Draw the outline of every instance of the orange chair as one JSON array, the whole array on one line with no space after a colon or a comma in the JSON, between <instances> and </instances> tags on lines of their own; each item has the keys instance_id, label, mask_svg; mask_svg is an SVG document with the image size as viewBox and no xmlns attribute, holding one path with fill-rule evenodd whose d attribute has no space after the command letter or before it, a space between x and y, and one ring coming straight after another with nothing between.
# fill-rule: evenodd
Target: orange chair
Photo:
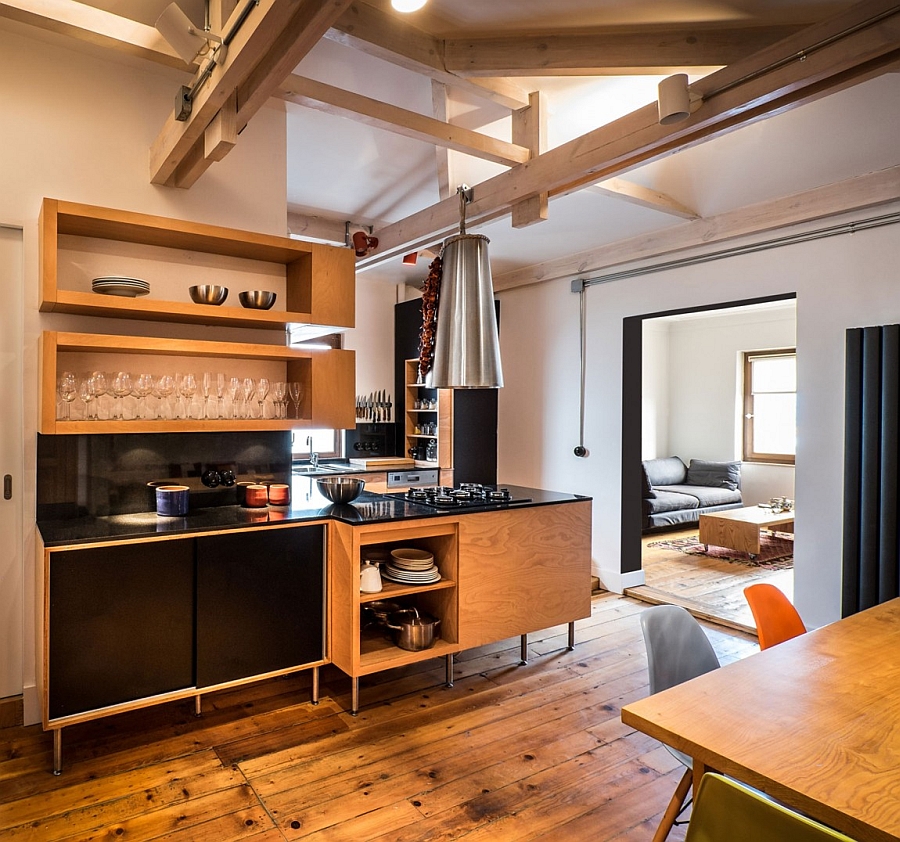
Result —
<instances>
[{"instance_id":1,"label":"orange chair","mask_svg":"<svg viewBox=\"0 0 900 842\"><path fill-rule=\"evenodd\" d=\"M765 649L805 633L807 629L795 608L783 592L773 585L764 582L746 587L744 593L756 623L760 648Z\"/></svg>"}]
</instances>

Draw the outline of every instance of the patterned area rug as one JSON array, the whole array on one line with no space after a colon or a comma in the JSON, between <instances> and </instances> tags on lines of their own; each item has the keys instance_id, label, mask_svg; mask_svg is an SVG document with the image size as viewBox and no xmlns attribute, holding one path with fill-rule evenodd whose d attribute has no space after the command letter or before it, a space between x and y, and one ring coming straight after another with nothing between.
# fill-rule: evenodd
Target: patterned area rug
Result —
<instances>
[{"instance_id":1,"label":"patterned area rug","mask_svg":"<svg viewBox=\"0 0 900 842\"><path fill-rule=\"evenodd\" d=\"M710 545L708 552L704 549L704 545L699 543L699 535L694 535L679 539L658 541L646 544L648 548L654 548L677 551L690 555L694 555L748 566L774 570L792 569L793 563L793 536L786 533L765 533L761 535L761 544L760 553L756 559L750 559L747 554L724 548Z\"/></svg>"}]
</instances>

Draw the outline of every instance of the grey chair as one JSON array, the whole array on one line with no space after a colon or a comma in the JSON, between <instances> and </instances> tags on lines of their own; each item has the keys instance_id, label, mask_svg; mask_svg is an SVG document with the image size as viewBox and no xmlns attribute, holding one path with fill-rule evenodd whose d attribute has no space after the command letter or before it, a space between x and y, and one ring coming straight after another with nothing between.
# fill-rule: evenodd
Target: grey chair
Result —
<instances>
[{"instance_id":1,"label":"grey chair","mask_svg":"<svg viewBox=\"0 0 900 842\"><path fill-rule=\"evenodd\" d=\"M682 607L670 605L660 605L644 610L640 618L648 659L650 693L654 694L716 669L720 666L716 653L698 622ZM652 842L663 842L686 805L686 800L692 784L692 761L690 757L670 747L665 746L685 767L685 771L668 805Z\"/></svg>"}]
</instances>

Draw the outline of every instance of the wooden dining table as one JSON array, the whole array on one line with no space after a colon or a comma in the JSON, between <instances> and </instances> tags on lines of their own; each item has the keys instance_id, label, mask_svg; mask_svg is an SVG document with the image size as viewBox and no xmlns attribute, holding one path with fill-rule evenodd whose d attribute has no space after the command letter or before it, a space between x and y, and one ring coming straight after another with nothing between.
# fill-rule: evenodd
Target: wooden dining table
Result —
<instances>
[{"instance_id":1,"label":"wooden dining table","mask_svg":"<svg viewBox=\"0 0 900 842\"><path fill-rule=\"evenodd\" d=\"M900 599L894 599L623 707L621 721L693 757L695 790L704 771L716 770L759 789L770 796L862 842L896 842L900 837Z\"/></svg>"}]
</instances>

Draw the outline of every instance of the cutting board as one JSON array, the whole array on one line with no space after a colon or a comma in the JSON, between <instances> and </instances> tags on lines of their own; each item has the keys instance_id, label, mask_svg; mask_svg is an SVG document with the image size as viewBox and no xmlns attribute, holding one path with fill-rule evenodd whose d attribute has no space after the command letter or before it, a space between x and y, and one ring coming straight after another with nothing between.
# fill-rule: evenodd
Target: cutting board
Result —
<instances>
[{"instance_id":1,"label":"cutting board","mask_svg":"<svg viewBox=\"0 0 900 842\"><path fill-rule=\"evenodd\" d=\"M413 470L415 467L415 462L411 457L389 457L350 458L349 462L351 466L368 470Z\"/></svg>"}]
</instances>

